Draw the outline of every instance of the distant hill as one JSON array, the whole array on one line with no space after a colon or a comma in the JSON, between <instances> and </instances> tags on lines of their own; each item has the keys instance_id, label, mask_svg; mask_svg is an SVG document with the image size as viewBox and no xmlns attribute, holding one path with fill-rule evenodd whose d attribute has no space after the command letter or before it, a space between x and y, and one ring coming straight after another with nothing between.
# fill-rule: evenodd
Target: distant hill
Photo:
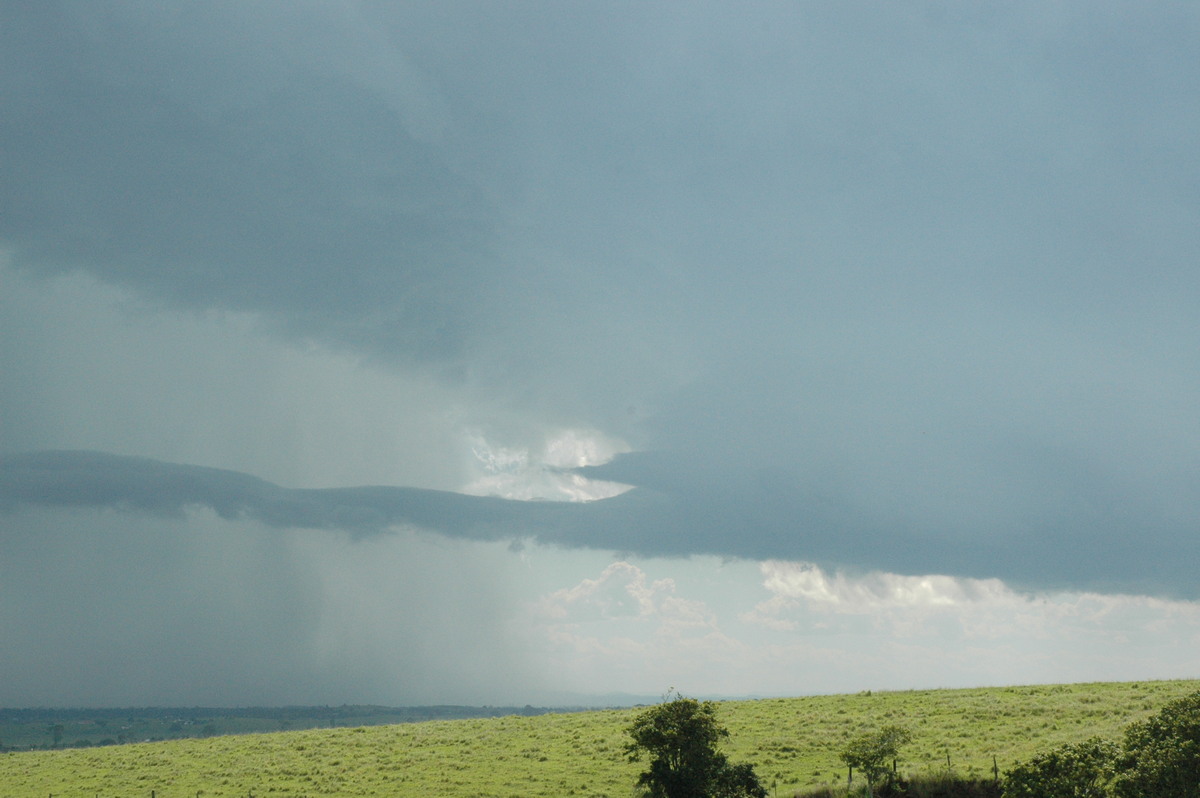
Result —
<instances>
[{"instance_id":1,"label":"distant hill","mask_svg":"<svg viewBox=\"0 0 1200 798\"><path fill-rule=\"evenodd\" d=\"M327 728L371 726L439 720L481 718L581 711L595 707L472 706L444 705L397 707L370 705L210 708L201 707L179 708L146 707L138 708L0 708L0 752L7 751L85 747L250 733Z\"/></svg>"}]
</instances>

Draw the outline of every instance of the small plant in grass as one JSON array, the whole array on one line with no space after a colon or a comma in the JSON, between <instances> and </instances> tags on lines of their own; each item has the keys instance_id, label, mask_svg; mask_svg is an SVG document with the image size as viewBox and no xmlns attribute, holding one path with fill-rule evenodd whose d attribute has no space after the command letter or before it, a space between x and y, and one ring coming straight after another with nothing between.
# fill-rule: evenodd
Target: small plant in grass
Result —
<instances>
[{"instance_id":1,"label":"small plant in grass","mask_svg":"<svg viewBox=\"0 0 1200 798\"><path fill-rule=\"evenodd\" d=\"M889 725L878 730L852 738L840 754L840 758L849 766L862 772L866 778L868 795L873 796L877 787L890 783L894 776L893 767L901 746L911 741L912 737L911 732L900 726Z\"/></svg>"}]
</instances>

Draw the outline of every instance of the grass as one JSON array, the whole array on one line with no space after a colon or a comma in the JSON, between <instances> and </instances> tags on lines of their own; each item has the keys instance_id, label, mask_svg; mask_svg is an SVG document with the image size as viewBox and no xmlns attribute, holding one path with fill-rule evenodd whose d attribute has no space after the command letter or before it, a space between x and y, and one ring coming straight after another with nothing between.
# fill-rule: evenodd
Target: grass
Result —
<instances>
[{"instance_id":1,"label":"grass","mask_svg":"<svg viewBox=\"0 0 1200 798\"><path fill-rule=\"evenodd\" d=\"M0 795L92 798L96 795L156 798L266 796L533 796L630 797L640 765L625 761L626 727L637 709L429 722L398 725L281 732L93 748L0 754ZM1168 700L1200 690L1198 680L868 693L721 703L718 717L732 732L725 749L733 762L751 761L764 783L782 797L845 784L845 774L837 754L848 736L887 724L904 725L915 734L899 766L908 775L934 777L949 770L964 778L992 778L993 756L1001 772L1047 748L1096 734L1116 738L1126 724L1154 713Z\"/></svg>"}]
</instances>

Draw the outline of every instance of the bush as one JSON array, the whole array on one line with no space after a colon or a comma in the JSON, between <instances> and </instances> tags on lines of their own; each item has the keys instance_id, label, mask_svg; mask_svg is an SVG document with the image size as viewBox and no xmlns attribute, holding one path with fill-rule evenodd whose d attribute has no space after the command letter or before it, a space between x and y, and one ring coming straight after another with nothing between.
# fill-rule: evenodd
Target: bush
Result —
<instances>
[{"instance_id":1,"label":"bush","mask_svg":"<svg viewBox=\"0 0 1200 798\"><path fill-rule=\"evenodd\" d=\"M908 798L1001 798L1002 793L999 785L996 781L989 779L984 780L960 777L949 774L914 777L906 783L902 794Z\"/></svg>"},{"instance_id":2,"label":"bush","mask_svg":"<svg viewBox=\"0 0 1200 798\"><path fill-rule=\"evenodd\" d=\"M1041 754L1007 772L1004 779L1003 794L1004 798L1105 798L1108 794L1108 786L1112 779L1119 749L1115 743L1096 737L1081 742L1065 745Z\"/></svg>"},{"instance_id":3,"label":"bush","mask_svg":"<svg viewBox=\"0 0 1200 798\"><path fill-rule=\"evenodd\" d=\"M996 781L959 777L948 773L917 775L908 780L895 780L881 787L876 794L881 798L1001 798L1001 789ZM796 798L848 798L861 795L860 789L849 790L845 785L821 787L795 794Z\"/></svg>"},{"instance_id":4,"label":"bush","mask_svg":"<svg viewBox=\"0 0 1200 798\"><path fill-rule=\"evenodd\" d=\"M1126 728L1123 752L1118 763L1118 774L1113 785L1115 795L1124 798L1200 798L1200 692L1170 702L1155 716Z\"/></svg>"}]
</instances>

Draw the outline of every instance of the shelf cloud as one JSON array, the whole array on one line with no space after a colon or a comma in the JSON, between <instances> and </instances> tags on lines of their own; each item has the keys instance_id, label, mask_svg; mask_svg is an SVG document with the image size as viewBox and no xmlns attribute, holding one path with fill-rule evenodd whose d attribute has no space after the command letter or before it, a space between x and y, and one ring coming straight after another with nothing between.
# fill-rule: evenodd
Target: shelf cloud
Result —
<instances>
[{"instance_id":1,"label":"shelf cloud","mask_svg":"<svg viewBox=\"0 0 1200 798\"><path fill-rule=\"evenodd\" d=\"M207 508L225 520L254 521L270 527L345 531L357 538L413 527L463 539L592 548L650 556L711 555L759 560L792 559L842 568L911 574L940 573L977 578L999 578L1028 589L1138 591L1196 598L1188 565L1197 550L1184 529L1137 535L1136 519L1097 513L1017 531L997 531L983 540L962 536L956 528L879 528L866 509L790 486L781 474L758 474L739 481L722 474L720 485L671 472L670 463L647 455L624 455L609 464L579 470L609 480L645 485L614 497L590 502L528 501L395 486L289 489L241 472L86 451L45 451L0 457L0 512L25 506L57 508L87 507L180 517L191 508Z\"/></svg>"}]
</instances>

